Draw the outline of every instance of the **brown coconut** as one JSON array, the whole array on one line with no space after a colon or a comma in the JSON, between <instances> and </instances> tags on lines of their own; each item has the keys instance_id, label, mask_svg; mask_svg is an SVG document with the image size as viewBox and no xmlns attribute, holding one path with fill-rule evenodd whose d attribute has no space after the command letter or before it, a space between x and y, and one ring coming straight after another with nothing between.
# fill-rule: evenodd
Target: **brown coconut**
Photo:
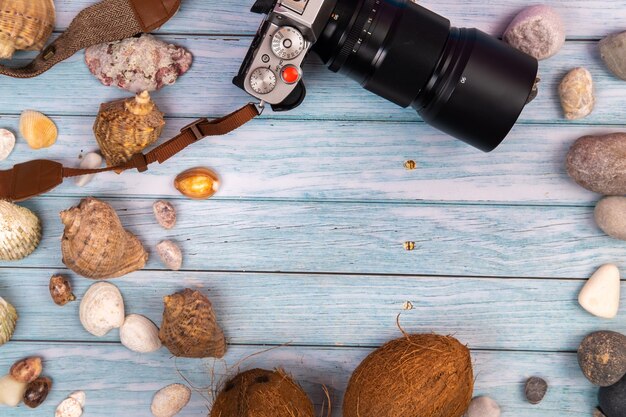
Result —
<instances>
[{"instance_id":1,"label":"brown coconut","mask_svg":"<svg viewBox=\"0 0 626 417\"><path fill-rule=\"evenodd\" d=\"M396 417L400 416L421 417L461 417L466 411L472 398L474 380L469 349L453 337L430 334L416 334L403 337L389 342L369 355L353 373L344 397L343 410L343 417Z\"/></svg>"},{"instance_id":2,"label":"brown coconut","mask_svg":"<svg viewBox=\"0 0 626 417\"><path fill-rule=\"evenodd\" d=\"M215 400L212 410L208 417L314 417L314 409L311 401L301 387L289 376L282 370L271 371L260 369L253 369L239 374L229 381L226 384Z\"/></svg>"}]
</instances>

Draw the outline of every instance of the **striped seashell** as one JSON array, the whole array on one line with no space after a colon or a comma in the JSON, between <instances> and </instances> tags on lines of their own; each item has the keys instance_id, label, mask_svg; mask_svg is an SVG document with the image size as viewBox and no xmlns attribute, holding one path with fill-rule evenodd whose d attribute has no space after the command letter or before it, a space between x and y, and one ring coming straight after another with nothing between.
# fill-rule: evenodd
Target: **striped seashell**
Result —
<instances>
[{"instance_id":1,"label":"striped seashell","mask_svg":"<svg viewBox=\"0 0 626 417\"><path fill-rule=\"evenodd\" d=\"M0 201L0 260L5 261L10 261L23 259L29 255L36 249L40 242L42 232L40 219L33 212L26 208L14 204L7 201Z\"/></svg>"},{"instance_id":2,"label":"striped seashell","mask_svg":"<svg viewBox=\"0 0 626 417\"><path fill-rule=\"evenodd\" d=\"M16 50L41 50L51 35L54 28L55 20L55 8L53 0L0 0L0 59L11 59Z\"/></svg>"},{"instance_id":3,"label":"striped seashell","mask_svg":"<svg viewBox=\"0 0 626 417\"><path fill-rule=\"evenodd\" d=\"M40 149L50 147L56 142L58 135L58 130L55 124L50 118L39 112L31 110L26 110L21 114L20 121L20 132L32 149Z\"/></svg>"},{"instance_id":4,"label":"striped seashell","mask_svg":"<svg viewBox=\"0 0 626 417\"><path fill-rule=\"evenodd\" d=\"M8 342L11 338L14 332L16 325L18 317L17 313L14 307L6 301L0 296L0 346Z\"/></svg>"}]
</instances>

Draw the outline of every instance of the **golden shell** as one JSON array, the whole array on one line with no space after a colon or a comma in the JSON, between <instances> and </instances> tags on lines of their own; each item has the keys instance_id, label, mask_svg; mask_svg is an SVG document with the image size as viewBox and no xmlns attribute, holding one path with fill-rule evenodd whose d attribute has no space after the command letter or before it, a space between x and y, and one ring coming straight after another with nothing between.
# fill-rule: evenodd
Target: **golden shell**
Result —
<instances>
[{"instance_id":1,"label":"golden shell","mask_svg":"<svg viewBox=\"0 0 626 417\"><path fill-rule=\"evenodd\" d=\"M55 22L55 8L53 0L0 0L0 59L11 59L16 50L41 50L52 33Z\"/></svg>"},{"instance_id":2,"label":"golden shell","mask_svg":"<svg viewBox=\"0 0 626 417\"><path fill-rule=\"evenodd\" d=\"M50 147L56 142L58 135L58 130L55 124L50 118L39 112L31 110L26 110L21 114L20 121L20 132L32 149L38 149Z\"/></svg>"},{"instance_id":3,"label":"golden shell","mask_svg":"<svg viewBox=\"0 0 626 417\"><path fill-rule=\"evenodd\" d=\"M220 358L224 356L226 349L224 334L218 324L209 299L200 292L186 289L180 292L164 297L165 308L159 336L162 342L170 351L174 355L179 357L198 358L213 357Z\"/></svg>"},{"instance_id":4,"label":"golden shell","mask_svg":"<svg viewBox=\"0 0 626 417\"><path fill-rule=\"evenodd\" d=\"M73 271L88 278L101 279L119 277L144 267L149 256L136 236L124 229L118 216L110 205L94 198L87 198L82 200L78 206L71 208L60 213L61 219L65 227L61 245L64 264Z\"/></svg>"},{"instance_id":5,"label":"golden shell","mask_svg":"<svg viewBox=\"0 0 626 417\"><path fill-rule=\"evenodd\" d=\"M162 132L165 122L163 115L151 99L149 94L145 91L130 99L119 100L101 105L94 127L94 133L99 146L109 166L117 166L130 160L133 155L141 152L147 147L156 142Z\"/></svg>"},{"instance_id":6,"label":"golden shell","mask_svg":"<svg viewBox=\"0 0 626 417\"><path fill-rule=\"evenodd\" d=\"M185 171L179 174L175 179L174 184L176 189L182 194L193 199L206 199L214 195L219 189L220 183L218 175L213 171L207 168L201 167L197 167Z\"/></svg>"},{"instance_id":7,"label":"golden shell","mask_svg":"<svg viewBox=\"0 0 626 417\"><path fill-rule=\"evenodd\" d=\"M0 346L8 342L11 338L14 332L18 318L15 308L1 297L0 298Z\"/></svg>"},{"instance_id":8,"label":"golden shell","mask_svg":"<svg viewBox=\"0 0 626 417\"><path fill-rule=\"evenodd\" d=\"M40 220L33 212L26 208L14 204L7 201L0 201L0 260L6 261L23 259L34 251L40 243L42 230Z\"/></svg>"}]
</instances>

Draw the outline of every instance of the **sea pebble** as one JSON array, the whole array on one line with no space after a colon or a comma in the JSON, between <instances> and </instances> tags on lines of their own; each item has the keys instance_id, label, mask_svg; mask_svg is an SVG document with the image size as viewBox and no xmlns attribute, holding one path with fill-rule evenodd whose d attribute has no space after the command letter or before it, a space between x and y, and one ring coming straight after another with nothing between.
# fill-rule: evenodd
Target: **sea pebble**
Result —
<instances>
[{"instance_id":1,"label":"sea pebble","mask_svg":"<svg viewBox=\"0 0 626 417\"><path fill-rule=\"evenodd\" d=\"M626 194L626 158L621 156L626 154L626 133L614 133L600 136L585 136L578 139L571 147L567 156L567 171L570 177L583 187L591 191L605 195L621 195Z\"/></svg>"},{"instance_id":2,"label":"sea pebble","mask_svg":"<svg viewBox=\"0 0 626 417\"><path fill-rule=\"evenodd\" d=\"M594 216L596 223L601 230L608 235L614 238L622 240L626 240L626 197L610 196L602 199L598 202L594 211Z\"/></svg>"},{"instance_id":3,"label":"sea pebble","mask_svg":"<svg viewBox=\"0 0 626 417\"><path fill-rule=\"evenodd\" d=\"M472 400L466 413L464 417L499 417L501 413L500 407L494 400L489 397L483 396L479 396L481 397L476 397Z\"/></svg>"},{"instance_id":4,"label":"sea pebble","mask_svg":"<svg viewBox=\"0 0 626 417\"><path fill-rule=\"evenodd\" d=\"M589 279L583 287L579 294L578 300L580 305L588 312L598 317L610 319L615 317L618 313L620 300L620 272L616 265L611 264L607 264L600 267Z\"/></svg>"},{"instance_id":5,"label":"sea pebble","mask_svg":"<svg viewBox=\"0 0 626 417\"><path fill-rule=\"evenodd\" d=\"M91 152L83 156L78 168L85 169L96 169L102 166L103 159L101 155L95 152ZM76 185L80 187L84 187L94 178L95 174L88 174L79 176L74 179Z\"/></svg>"},{"instance_id":6,"label":"sea pebble","mask_svg":"<svg viewBox=\"0 0 626 417\"><path fill-rule=\"evenodd\" d=\"M159 243L156 248L159 256L164 265L168 268L172 270L176 271L180 269L182 265L182 252L177 244L170 240L166 240Z\"/></svg>"},{"instance_id":7,"label":"sea pebble","mask_svg":"<svg viewBox=\"0 0 626 417\"><path fill-rule=\"evenodd\" d=\"M190 399L191 395L191 390L186 386L182 384L171 384L161 389L154 395L151 407L152 414L156 417L172 417L177 414L186 406Z\"/></svg>"},{"instance_id":8,"label":"sea pebble","mask_svg":"<svg viewBox=\"0 0 626 417\"><path fill-rule=\"evenodd\" d=\"M535 5L527 8L523 10L515 17L506 30L504 34L504 40L512 46L540 60L548 58L556 54L564 44L566 36L563 22L559 14L552 8L546 5Z\"/></svg>"},{"instance_id":9,"label":"sea pebble","mask_svg":"<svg viewBox=\"0 0 626 417\"><path fill-rule=\"evenodd\" d=\"M177 218L176 211L174 207L170 202L162 200L157 200L153 205L153 211L159 225L166 229L171 229L175 226Z\"/></svg>"},{"instance_id":10,"label":"sea pebble","mask_svg":"<svg viewBox=\"0 0 626 417\"><path fill-rule=\"evenodd\" d=\"M538 377L531 377L526 381L525 388L525 395L529 403L534 404L538 404L542 401L545 396L547 392L548 386L547 382L543 379Z\"/></svg>"},{"instance_id":11,"label":"sea pebble","mask_svg":"<svg viewBox=\"0 0 626 417\"><path fill-rule=\"evenodd\" d=\"M166 43L149 34L144 34L137 38L133 37L120 41L105 43L87 48L85 52L85 60L90 71L106 86L114 85L118 87L134 93L157 90L166 85L174 84L178 77L189 71L193 58L191 53L182 47Z\"/></svg>"},{"instance_id":12,"label":"sea pebble","mask_svg":"<svg viewBox=\"0 0 626 417\"><path fill-rule=\"evenodd\" d=\"M599 390L598 399L601 410L608 417L626 417L626 376L613 385L608 387L603 387Z\"/></svg>"},{"instance_id":13,"label":"sea pebble","mask_svg":"<svg viewBox=\"0 0 626 417\"><path fill-rule=\"evenodd\" d=\"M58 406L55 413L55 417L79 417L82 415L85 404L86 397L84 391L76 391L71 394L62 402Z\"/></svg>"},{"instance_id":14,"label":"sea pebble","mask_svg":"<svg viewBox=\"0 0 626 417\"><path fill-rule=\"evenodd\" d=\"M613 74L623 80L626 80L626 32L622 32L620 33L612 34L600 41L599 45L601 57L604 63Z\"/></svg>"},{"instance_id":15,"label":"sea pebble","mask_svg":"<svg viewBox=\"0 0 626 417\"><path fill-rule=\"evenodd\" d=\"M586 378L595 385L602 386L609 386L614 384L622 378L626 373L626 336L616 332L610 331L598 331L587 335L578 348L578 361L581 369Z\"/></svg>"},{"instance_id":16,"label":"sea pebble","mask_svg":"<svg viewBox=\"0 0 626 417\"><path fill-rule=\"evenodd\" d=\"M0 129L0 161L6 160L13 150L15 145L16 139L14 134L10 131L6 129Z\"/></svg>"},{"instance_id":17,"label":"sea pebble","mask_svg":"<svg viewBox=\"0 0 626 417\"><path fill-rule=\"evenodd\" d=\"M571 120L581 119L589 115L593 110L595 103L595 99L593 89L593 80L591 74L587 69L579 67L572 70L564 77L559 86L559 94L561 103L566 119Z\"/></svg>"},{"instance_id":18,"label":"sea pebble","mask_svg":"<svg viewBox=\"0 0 626 417\"><path fill-rule=\"evenodd\" d=\"M600 411L600 410L596 408L594 411L593 416L591 417L606 417L606 415Z\"/></svg>"}]
</instances>

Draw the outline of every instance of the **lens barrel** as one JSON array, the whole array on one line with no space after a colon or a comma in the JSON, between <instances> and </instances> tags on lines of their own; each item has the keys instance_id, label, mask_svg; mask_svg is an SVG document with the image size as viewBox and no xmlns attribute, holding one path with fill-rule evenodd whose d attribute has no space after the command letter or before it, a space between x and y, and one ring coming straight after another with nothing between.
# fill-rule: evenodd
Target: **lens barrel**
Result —
<instances>
[{"instance_id":1,"label":"lens barrel","mask_svg":"<svg viewBox=\"0 0 626 417\"><path fill-rule=\"evenodd\" d=\"M448 20L408 0L339 0L321 36L313 49L333 71L344 74L360 83L363 87L403 107L413 106L427 123L484 151L491 151L501 143L517 120L526 103L536 79L538 64L535 59L476 29L452 29Z\"/></svg>"}]
</instances>

